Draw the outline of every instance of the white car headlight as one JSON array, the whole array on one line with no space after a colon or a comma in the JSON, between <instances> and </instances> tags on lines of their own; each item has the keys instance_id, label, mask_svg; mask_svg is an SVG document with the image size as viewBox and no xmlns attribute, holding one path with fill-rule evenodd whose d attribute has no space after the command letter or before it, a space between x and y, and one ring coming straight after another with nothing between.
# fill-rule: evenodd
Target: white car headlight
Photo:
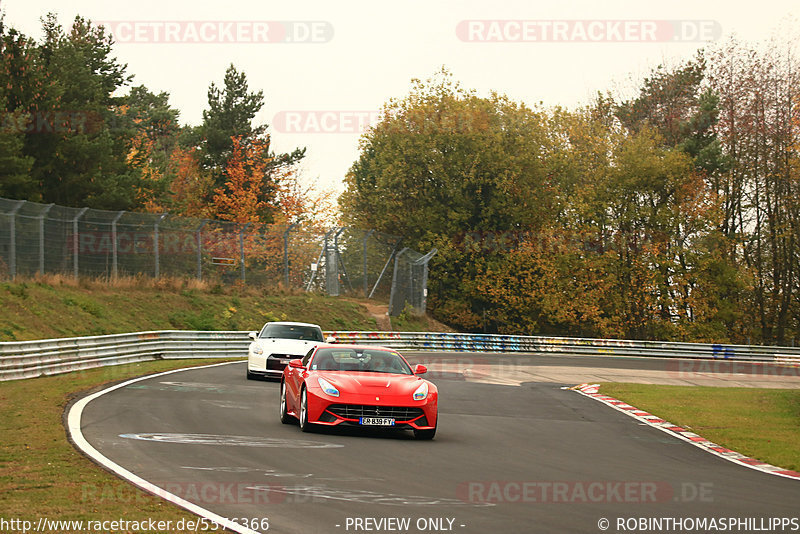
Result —
<instances>
[{"instance_id":1,"label":"white car headlight","mask_svg":"<svg viewBox=\"0 0 800 534\"><path fill-rule=\"evenodd\" d=\"M339 397L340 394L337 388L336 388L329 382L322 377L318 377L317 380L324 393L330 396Z\"/></svg>"},{"instance_id":2,"label":"white car headlight","mask_svg":"<svg viewBox=\"0 0 800 534\"><path fill-rule=\"evenodd\" d=\"M427 382L423 382L416 390L413 394L413 400L423 400L427 398L429 390Z\"/></svg>"},{"instance_id":3,"label":"white car headlight","mask_svg":"<svg viewBox=\"0 0 800 534\"><path fill-rule=\"evenodd\" d=\"M252 350L253 353L259 355L263 354L263 350L259 345L255 345Z\"/></svg>"}]
</instances>

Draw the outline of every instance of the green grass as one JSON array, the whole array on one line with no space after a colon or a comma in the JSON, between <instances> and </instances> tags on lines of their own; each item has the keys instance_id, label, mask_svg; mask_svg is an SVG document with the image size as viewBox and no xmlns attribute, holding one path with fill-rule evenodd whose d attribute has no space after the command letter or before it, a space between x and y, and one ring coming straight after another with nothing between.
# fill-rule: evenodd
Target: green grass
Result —
<instances>
[{"instance_id":1,"label":"green grass","mask_svg":"<svg viewBox=\"0 0 800 534\"><path fill-rule=\"evenodd\" d=\"M0 508L4 519L18 518L35 522L38 518L88 520L176 520L194 518L192 514L137 489L96 466L76 450L67 440L62 418L65 407L75 394L112 381L210 362L206 360L167 360L133 364L76 372L57 376L0 383Z\"/></svg>"},{"instance_id":2,"label":"green grass","mask_svg":"<svg viewBox=\"0 0 800 534\"><path fill-rule=\"evenodd\" d=\"M248 287L214 285L182 280L165 280L157 282L139 279L129 279L112 283L100 280L75 282L65 277L50 276L43 279L0 283L0 341L26 340L108 334L153 330L258 330L266 321L287 320L318 323L326 330L376 330L376 322L363 305L350 299L338 299L314 294ZM419 330L432 327L422 321Z\"/></svg>"},{"instance_id":3,"label":"green grass","mask_svg":"<svg viewBox=\"0 0 800 534\"><path fill-rule=\"evenodd\" d=\"M694 432L722 446L768 463L800 472L800 390L790 389L728 388L684 386L667 386L612 383L602 385L601 392L624 401Z\"/></svg>"}]
</instances>

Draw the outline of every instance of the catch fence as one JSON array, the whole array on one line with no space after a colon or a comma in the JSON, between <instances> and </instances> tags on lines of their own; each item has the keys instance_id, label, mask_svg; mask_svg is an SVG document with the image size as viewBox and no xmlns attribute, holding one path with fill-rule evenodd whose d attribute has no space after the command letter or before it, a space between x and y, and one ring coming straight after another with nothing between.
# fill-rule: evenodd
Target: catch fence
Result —
<instances>
[{"instance_id":1,"label":"catch fence","mask_svg":"<svg viewBox=\"0 0 800 534\"><path fill-rule=\"evenodd\" d=\"M77 208L0 198L0 279L49 274L114 279L125 276L185 277L229 283L237 282L256 285L274 285L322 292L332 296L349 295L395 301L399 314L408 302L418 313L424 313L424 284L415 283L411 292L398 280L397 269L409 270L405 257L412 257L407 248L400 253L402 238L374 231L347 227L330 229L300 224L241 224L225 221L180 217L165 213L157 214Z\"/></svg>"}]
</instances>

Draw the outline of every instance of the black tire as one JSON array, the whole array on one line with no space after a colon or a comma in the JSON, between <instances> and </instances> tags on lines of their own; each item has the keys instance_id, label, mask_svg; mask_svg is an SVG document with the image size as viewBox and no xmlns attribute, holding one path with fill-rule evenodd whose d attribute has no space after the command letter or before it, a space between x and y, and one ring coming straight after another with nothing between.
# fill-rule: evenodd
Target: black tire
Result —
<instances>
[{"instance_id":1,"label":"black tire","mask_svg":"<svg viewBox=\"0 0 800 534\"><path fill-rule=\"evenodd\" d=\"M257 375L254 375L256 374L250 372L249 369L247 369L246 376L248 380L253 380L257 379Z\"/></svg>"},{"instance_id":2,"label":"black tire","mask_svg":"<svg viewBox=\"0 0 800 534\"><path fill-rule=\"evenodd\" d=\"M280 411L279 409L281 423L286 424L290 424L293 418L289 415L286 402L286 394L285 383L281 382L280 399Z\"/></svg>"},{"instance_id":3,"label":"black tire","mask_svg":"<svg viewBox=\"0 0 800 534\"><path fill-rule=\"evenodd\" d=\"M432 440L436 433L438 425L438 420L436 426L432 429L423 429L417 430L416 428L413 432L416 440Z\"/></svg>"},{"instance_id":4,"label":"black tire","mask_svg":"<svg viewBox=\"0 0 800 534\"><path fill-rule=\"evenodd\" d=\"M305 387L303 387L301 391L301 395L299 415L299 423L301 431L306 432L310 432L312 429L312 424L308 422L307 396Z\"/></svg>"}]
</instances>

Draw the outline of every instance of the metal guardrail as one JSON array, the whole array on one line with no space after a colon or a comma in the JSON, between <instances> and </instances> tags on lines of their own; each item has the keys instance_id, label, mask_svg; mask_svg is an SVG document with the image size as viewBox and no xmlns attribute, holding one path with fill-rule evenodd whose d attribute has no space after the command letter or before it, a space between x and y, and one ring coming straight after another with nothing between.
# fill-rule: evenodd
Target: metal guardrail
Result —
<instances>
[{"instance_id":1,"label":"metal guardrail","mask_svg":"<svg viewBox=\"0 0 800 534\"><path fill-rule=\"evenodd\" d=\"M245 332L233 331L154 331L125 334L0 343L0 381L28 378L107 366L150 360L180 358L234 358L246 355L250 341Z\"/></svg>"},{"instance_id":2,"label":"metal guardrail","mask_svg":"<svg viewBox=\"0 0 800 534\"><path fill-rule=\"evenodd\" d=\"M335 331L327 334L336 337L339 342L366 344L383 344L400 349L469 351L484 352L553 352L590 355L607 354L626 356L673 358L726 359L769 362L800 363L800 347L761 346L626 340L485 334L392 332L369 332Z\"/></svg>"},{"instance_id":3,"label":"metal guardrail","mask_svg":"<svg viewBox=\"0 0 800 534\"><path fill-rule=\"evenodd\" d=\"M228 358L245 357L250 342L245 331L153 331L114 335L0 343L0 381L29 378L113 365L160 359L187 358ZM450 333L380 332L329 331L324 335L336 337L337 342L390 346L399 349L446 351L495 352L552 352L572 354L705 359L800 364L800 348L788 347L733 345L529 336L495 335Z\"/></svg>"}]
</instances>

